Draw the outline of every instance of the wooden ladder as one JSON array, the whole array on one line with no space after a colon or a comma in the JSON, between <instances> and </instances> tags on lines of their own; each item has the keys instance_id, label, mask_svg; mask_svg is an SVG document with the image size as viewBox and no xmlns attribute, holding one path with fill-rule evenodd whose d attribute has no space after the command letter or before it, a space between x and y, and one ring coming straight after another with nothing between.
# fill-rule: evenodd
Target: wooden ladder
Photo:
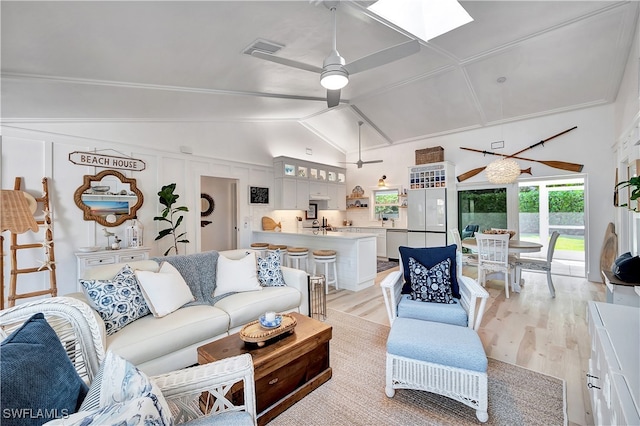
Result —
<instances>
[{"instance_id":1,"label":"wooden ladder","mask_svg":"<svg viewBox=\"0 0 640 426\"><path fill-rule=\"evenodd\" d=\"M57 296L57 285L56 280L54 248L50 207L48 185L48 180L45 176L42 181L43 189L43 196L35 199L39 203L43 203L44 219L36 221L39 226L44 228L44 243L17 244L17 234L11 232L11 243L10 247L11 267L10 288L8 298L8 307L14 307L16 299L27 298L50 294L53 297ZM18 294L17 291L17 279L18 275L49 271L49 281L50 285L48 289ZM37 248L44 248L45 254L45 259L40 267L35 267L19 269L17 263L17 251L24 249L34 249ZM14 186L14 190L20 190L22 178L16 177Z\"/></svg>"}]
</instances>

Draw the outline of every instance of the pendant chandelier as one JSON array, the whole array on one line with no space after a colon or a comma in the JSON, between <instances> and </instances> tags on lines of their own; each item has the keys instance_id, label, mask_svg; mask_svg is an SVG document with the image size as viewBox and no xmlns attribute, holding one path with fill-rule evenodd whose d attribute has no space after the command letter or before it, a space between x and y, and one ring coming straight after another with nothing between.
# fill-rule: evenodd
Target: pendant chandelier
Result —
<instances>
[{"instance_id":1,"label":"pendant chandelier","mask_svg":"<svg viewBox=\"0 0 640 426\"><path fill-rule=\"evenodd\" d=\"M488 165L485 170L488 181L494 184L509 184L515 182L521 173L519 165L513 158L505 157L494 161ZM502 89L501 87L500 102L500 114L503 119L503 96ZM500 77L496 80L501 85L506 81L506 77ZM505 140L503 136L501 140Z\"/></svg>"},{"instance_id":2,"label":"pendant chandelier","mask_svg":"<svg viewBox=\"0 0 640 426\"><path fill-rule=\"evenodd\" d=\"M494 184L507 184L515 182L520 174L521 173L519 165L516 161L510 158L501 158L490 163L485 170L488 181Z\"/></svg>"}]
</instances>

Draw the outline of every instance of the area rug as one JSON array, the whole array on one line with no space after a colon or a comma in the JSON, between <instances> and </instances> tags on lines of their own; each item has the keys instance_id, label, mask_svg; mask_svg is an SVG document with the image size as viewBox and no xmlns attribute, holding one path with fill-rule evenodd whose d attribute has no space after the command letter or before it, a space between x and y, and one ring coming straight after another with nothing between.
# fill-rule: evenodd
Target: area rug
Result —
<instances>
[{"instance_id":1,"label":"area rug","mask_svg":"<svg viewBox=\"0 0 640 426\"><path fill-rule=\"evenodd\" d=\"M399 261L390 260L386 261L377 259L377 271L378 273L389 269L395 268L399 266Z\"/></svg>"},{"instance_id":2,"label":"area rug","mask_svg":"<svg viewBox=\"0 0 640 426\"><path fill-rule=\"evenodd\" d=\"M274 426L324 425L480 425L473 409L450 399L425 392L408 390L397 390L394 398L387 398L384 392L385 378L385 348L389 327L370 322L329 308L327 322L333 326L333 337L330 343L330 363L333 370L333 377L269 423ZM486 425L566 425L565 392L564 381L490 358L488 370L489 382L489 419Z\"/></svg>"}]
</instances>

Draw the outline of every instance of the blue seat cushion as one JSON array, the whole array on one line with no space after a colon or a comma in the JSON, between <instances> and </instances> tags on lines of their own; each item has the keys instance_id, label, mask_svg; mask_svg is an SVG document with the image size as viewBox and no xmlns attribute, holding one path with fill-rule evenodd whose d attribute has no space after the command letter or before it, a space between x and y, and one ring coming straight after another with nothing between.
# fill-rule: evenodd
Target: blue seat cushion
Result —
<instances>
[{"instance_id":1,"label":"blue seat cushion","mask_svg":"<svg viewBox=\"0 0 640 426\"><path fill-rule=\"evenodd\" d=\"M397 314L399 318L410 318L419 320L445 323L464 327L468 327L468 317L467 313L458 301L452 304L448 304L429 302L425 302L418 300L412 300L409 295L402 295L401 299L398 305Z\"/></svg>"},{"instance_id":2,"label":"blue seat cushion","mask_svg":"<svg viewBox=\"0 0 640 426\"><path fill-rule=\"evenodd\" d=\"M488 362L482 343L477 333L470 328L407 318L397 318L393 323L387 341L387 352L394 355L416 360L452 367L486 373Z\"/></svg>"}]
</instances>

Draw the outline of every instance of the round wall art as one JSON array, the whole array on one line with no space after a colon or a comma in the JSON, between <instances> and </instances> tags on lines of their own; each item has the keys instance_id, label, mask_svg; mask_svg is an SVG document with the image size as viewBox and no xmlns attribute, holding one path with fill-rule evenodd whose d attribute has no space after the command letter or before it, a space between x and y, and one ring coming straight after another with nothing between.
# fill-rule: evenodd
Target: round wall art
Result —
<instances>
[{"instance_id":1,"label":"round wall art","mask_svg":"<svg viewBox=\"0 0 640 426\"><path fill-rule=\"evenodd\" d=\"M209 216L214 211L215 205L213 198L209 195L204 193L201 193L201 216L204 217Z\"/></svg>"}]
</instances>

